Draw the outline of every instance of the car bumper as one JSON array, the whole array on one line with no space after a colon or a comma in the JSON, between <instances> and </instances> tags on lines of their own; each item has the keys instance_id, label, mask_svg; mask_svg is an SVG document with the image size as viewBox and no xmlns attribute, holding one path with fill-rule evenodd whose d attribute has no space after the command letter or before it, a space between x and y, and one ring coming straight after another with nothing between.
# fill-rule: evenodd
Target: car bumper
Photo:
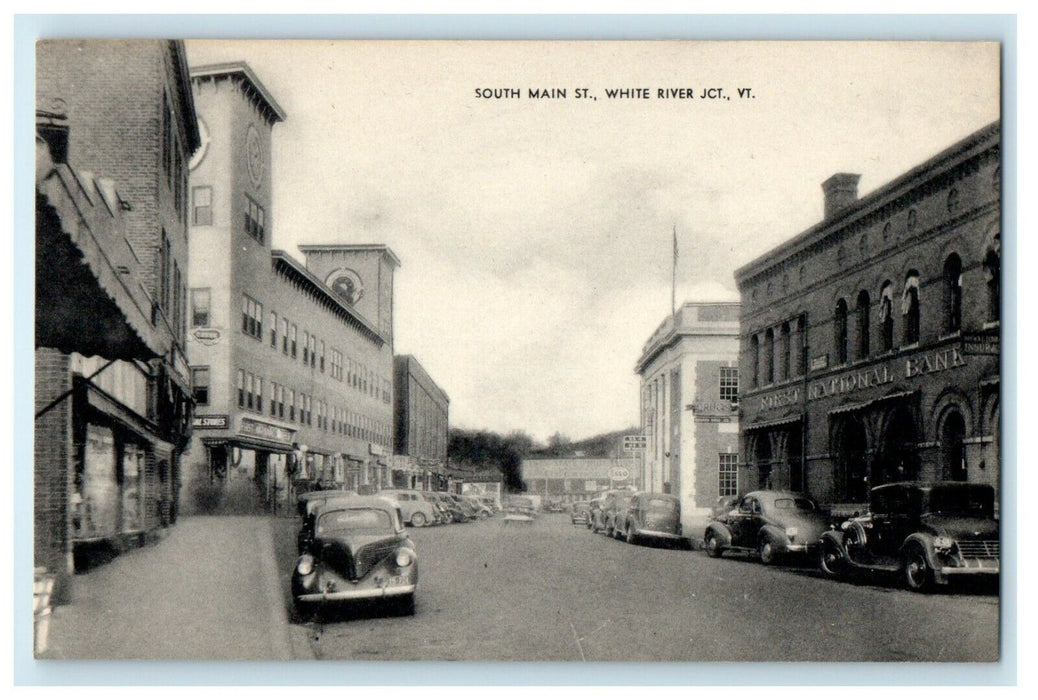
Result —
<instances>
[{"instance_id":1,"label":"car bumper","mask_svg":"<svg viewBox=\"0 0 1038 700\"><path fill-rule=\"evenodd\" d=\"M633 529L633 534L640 537L676 540L686 540L687 538L681 535L666 531L648 530L639 530Z\"/></svg>"},{"instance_id":2,"label":"car bumper","mask_svg":"<svg viewBox=\"0 0 1038 700\"><path fill-rule=\"evenodd\" d=\"M801 554L805 555L814 553L818 551L818 543L802 543L798 544L788 544L784 547L784 551L789 554Z\"/></svg>"},{"instance_id":3,"label":"car bumper","mask_svg":"<svg viewBox=\"0 0 1038 700\"><path fill-rule=\"evenodd\" d=\"M376 599L395 596L412 594L416 589L416 583L376 588L369 588L309 593L301 594L296 596L296 601L311 603L321 602L366 599Z\"/></svg>"},{"instance_id":4,"label":"car bumper","mask_svg":"<svg viewBox=\"0 0 1038 700\"><path fill-rule=\"evenodd\" d=\"M980 559L967 559L962 566L948 566L934 567L934 582L941 584L947 583L953 578L975 576L998 576L1000 572L1000 564L998 560Z\"/></svg>"}]
</instances>

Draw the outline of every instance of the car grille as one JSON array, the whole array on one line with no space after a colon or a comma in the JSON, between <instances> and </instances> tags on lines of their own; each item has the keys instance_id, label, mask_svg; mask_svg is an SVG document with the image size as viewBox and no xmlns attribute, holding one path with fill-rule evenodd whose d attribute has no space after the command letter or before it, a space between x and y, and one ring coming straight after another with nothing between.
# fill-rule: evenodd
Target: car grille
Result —
<instances>
[{"instance_id":1,"label":"car grille","mask_svg":"<svg viewBox=\"0 0 1038 700\"><path fill-rule=\"evenodd\" d=\"M354 563L356 578L360 578L364 576L376 565L396 550L397 542L389 542L375 543L364 547L357 552Z\"/></svg>"},{"instance_id":2,"label":"car grille","mask_svg":"<svg viewBox=\"0 0 1038 700\"><path fill-rule=\"evenodd\" d=\"M961 541L957 542L958 550L961 556L965 558L999 558L1000 554L1000 543L996 540L979 540L975 541Z\"/></svg>"}]
</instances>

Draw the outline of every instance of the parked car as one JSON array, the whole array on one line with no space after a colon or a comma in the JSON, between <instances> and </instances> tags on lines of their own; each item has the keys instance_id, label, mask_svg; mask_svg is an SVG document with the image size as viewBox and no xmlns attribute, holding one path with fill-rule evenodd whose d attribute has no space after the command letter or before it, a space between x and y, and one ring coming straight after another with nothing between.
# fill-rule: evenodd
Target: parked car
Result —
<instances>
[{"instance_id":1,"label":"parked car","mask_svg":"<svg viewBox=\"0 0 1038 700\"><path fill-rule=\"evenodd\" d=\"M640 539L647 538L683 544L689 542L683 535L680 514L680 501L675 495L646 492L639 492L633 496L622 521L616 529L623 533L627 542L632 544Z\"/></svg>"},{"instance_id":2,"label":"parked car","mask_svg":"<svg viewBox=\"0 0 1038 700\"><path fill-rule=\"evenodd\" d=\"M622 529L623 525L626 520L628 509L634 496L634 492L621 492L614 498L605 511L605 531L607 535L621 540L626 535Z\"/></svg>"},{"instance_id":3,"label":"parked car","mask_svg":"<svg viewBox=\"0 0 1038 700\"><path fill-rule=\"evenodd\" d=\"M571 521L573 525L586 524L589 522L590 508L590 501L575 501L570 505Z\"/></svg>"},{"instance_id":4,"label":"parked car","mask_svg":"<svg viewBox=\"0 0 1038 700\"><path fill-rule=\"evenodd\" d=\"M313 538L314 524L317 510L328 502L356 496L356 492L344 491L322 491L303 494L298 497L297 503L302 519L300 529L297 535L297 550L300 555L307 550Z\"/></svg>"},{"instance_id":5,"label":"parked car","mask_svg":"<svg viewBox=\"0 0 1038 700\"><path fill-rule=\"evenodd\" d=\"M455 503L465 516L462 522L479 519L479 510L461 496L456 494L447 493L445 494L448 499Z\"/></svg>"},{"instance_id":6,"label":"parked car","mask_svg":"<svg viewBox=\"0 0 1038 700\"><path fill-rule=\"evenodd\" d=\"M824 575L835 578L845 577L855 572L873 571L898 573L908 589L927 592L936 584L946 584L955 577L998 576L1000 569L1000 529L995 514L994 488L987 485L958 482L896 482L871 489L868 513L848 520L838 527L823 534L819 563Z\"/></svg>"},{"instance_id":7,"label":"parked car","mask_svg":"<svg viewBox=\"0 0 1038 700\"><path fill-rule=\"evenodd\" d=\"M422 527L434 523L436 519L436 511L432 504L426 500L420 491L403 489L387 489L380 492L379 495L394 500L399 504L405 522L415 527Z\"/></svg>"},{"instance_id":8,"label":"parked car","mask_svg":"<svg viewBox=\"0 0 1038 700\"><path fill-rule=\"evenodd\" d=\"M422 491L421 494L424 500L433 506L435 517L435 525L447 524L453 521L451 514L439 500L434 492Z\"/></svg>"},{"instance_id":9,"label":"parked car","mask_svg":"<svg viewBox=\"0 0 1038 700\"><path fill-rule=\"evenodd\" d=\"M405 532L399 508L390 500L375 496L353 496L328 500L314 512L313 541L299 558L293 571L291 585L293 600L299 614L305 618L317 606L333 602L372 599L389 599L397 601L404 614L413 614L415 609L415 595L418 579L418 561L414 544Z\"/></svg>"},{"instance_id":10,"label":"parked car","mask_svg":"<svg viewBox=\"0 0 1038 700\"><path fill-rule=\"evenodd\" d=\"M464 510L445 492L433 492L432 494L437 500L441 506L450 516L450 522L454 523L463 522L468 522L470 519Z\"/></svg>"},{"instance_id":11,"label":"parked car","mask_svg":"<svg viewBox=\"0 0 1038 700\"><path fill-rule=\"evenodd\" d=\"M357 495L355 491L339 490L316 490L302 493L297 496L297 511L300 517L304 517L310 512L324 501L330 498Z\"/></svg>"},{"instance_id":12,"label":"parked car","mask_svg":"<svg viewBox=\"0 0 1038 700\"><path fill-rule=\"evenodd\" d=\"M506 524L510 522L532 523L536 517L537 512L535 501L529 497L521 496L508 496L505 501L503 511L504 514L503 519Z\"/></svg>"},{"instance_id":13,"label":"parked car","mask_svg":"<svg viewBox=\"0 0 1038 700\"><path fill-rule=\"evenodd\" d=\"M463 495L459 497L469 504L475 510L477 519L485 520L494 515L493 509L488 506L477 498L470 496Z\"/></svg>"},{"instance_id":14,"label":"parked car","mask_svg":"<svg viewBox=\"0 0 1038 700\"><path fill-rule=\"evenodd\" d=\"M616 500L621 496L630 496L634 489L626 489L614 489L603 492L592 499L591 520L589 527L593 532L604 531L608 532L607 529L609 522L608 518L615 514L615 508Z\"/></svg>"},{"instance_id":15,"label":"parked car","mask_svg":"<svg viewBox=\"0 0 1038 700\"><path fill-rule=\"evenodd\" d=\"M725 551L757 552L762 564L771 564L784 555L812 555L817 551L821 534L828 528L828 518L815 501L805 494L787 491L760 490L748 493L737 502L734 507L715 516L706 529L704 535L704 546L709 557L719 557Z\"/></svg>"}]
</instances>

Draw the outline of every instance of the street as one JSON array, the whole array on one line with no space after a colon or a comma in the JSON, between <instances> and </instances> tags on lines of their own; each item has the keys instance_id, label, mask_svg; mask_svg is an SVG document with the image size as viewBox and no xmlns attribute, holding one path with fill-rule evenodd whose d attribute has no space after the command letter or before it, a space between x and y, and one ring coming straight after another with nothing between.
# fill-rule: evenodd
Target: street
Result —
<instances>
[{"instance_id":1,"label":"street","mask_svg":"<svg viewBox=\"0 0 1038 700\"><path fill-rule=\"evenodd\" d=\"M569 515L543 514L531 525L504 524L499 517L488 521L408 530L417 547L420 565L416 616L401 618L385 607L352 607L333 611L305 624L317 658L363 660L580 661L994 661L998 660L999 604L996 586L963 585L929 595L912 594L887 581L834 582L823 579L813 565L763 566L754 559L732 554L715 561L700 551L627 544L570 524ZM288 584L295 557L296 520L280 519L275 525L276 547L286 605L291 606Z\"/></svg>"}]
</instances>

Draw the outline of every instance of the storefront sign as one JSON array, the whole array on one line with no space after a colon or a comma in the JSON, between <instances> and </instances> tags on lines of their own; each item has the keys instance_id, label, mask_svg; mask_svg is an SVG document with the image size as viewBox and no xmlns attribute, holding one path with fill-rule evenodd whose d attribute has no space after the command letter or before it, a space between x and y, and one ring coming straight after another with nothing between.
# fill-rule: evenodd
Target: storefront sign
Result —
<instances>
[{"instance_id":1,"label":"storefront sign","mask_svg":"<svg viewBox=\"0 0 1038 700\"><path fill-rule=\"evenodd\" d=\"M192 426L196 429L226 429L228 426L228 415L194 415L192 421Z\"/></svg>"},{"instance_id":2,"label":"storefront sign","mask_svg":"<svg viewBox=\"0 0 1038 700\"><path fill-rule=\"evenodd\" d=\"M609 478L613 481L624 481L630 478L630 472L627 468L621 467L612 467L609 472Z\"/></svg>"},{"instance_id":3,"label":"storefront sign","mask_svg":"<svg viewBox=\"0 0 1038 700\"><path fill-rule=\"evenodd\" d=\"M957 346L918 354L880 366L850 372L811 384L808 394L809 400L813 400L856 392L860 390L889 384L899 379L910 379L923 375L936 373L949 369L965 366L966 362L963 354Z\"/></svg>"},{"instance_id":4,"label":"storefront sign","mask_svg":"<svg viewBox=\"0 0 1038 700\"><path fill-rule=\"evenodd\" d=\"M369 445L370 454L378 456L386 456L387 452L385 448L381 445L371 442Z\"/></svg>"},{"instance_id":5,"label":"storefront sign","mask_svg":"<svg viewBox=\"0 0 1038 700\"><path fill-rule=\"evenodd\" d=\"M283 427L267 423L248 417L242 417L240 430L244 434L251 435L267 439L290 444L292 441L294 431Z\"/></svg>"},{"instance_id":6,"label":"storefront sign","mask_svg":"<svg viewBox=\"0 0 1038 700\"><path fill-rule=\"evenodd\" d=\"M686 409L691 411L697 415L716 415L725 416L731 414L736 408L730 401L696 401L686 406Z\"/></svg>"},{"instance_id":7,"label":"storefront sign","mask_svg":"<svg viewBox=\"0 0 1038 700\"><path fill-rule=\"evenodd\" d=\"M810 362L810 370L815 371L825 369L828 365L828 356L829 355L825 354L812 358Z\"/></svg>"},{"instance_id":8,"label":"storefront sign","mask_svg":"<svg viewBox=\"0 0 1038 700\"><path fill-rule=\"evenodd\" d=\"M623 436L622 441L623 451L645 451L647 444L647 437L643 435L629 435L627 436Z\"/></svg>"},{"instance_id":9,"label":"storefront sign","mask_svg":"<svg viewBox=\"0 0 1038 700\"><path fill-rule=\"evenodd\" d=\"M801 399L801 387L792 387L784 391L761 396L760 410L768 410L798 403Z\"/></svg>"},{"instance_id":10,"label":"storefront sign","mask_svg":"<svg viewBox=\"0 0 1038 700\"><path fill-rule=\"evenodd\" d=\"M962 350L963 354L972 355L991 355L998 356L1000 353L1000 342L998 336L976 335L963 336L962 345Z\"/></svg>"},{"instance_id":11,"label":"storefront sign","mask_svg":"<svg viewBox=\"0 0 1038 700\"><path fill-rule=\"evenodd\" d=\"M215 345L219 340L221 335L219 329L200 328L192 332L195 339L204 345L209 346Z\"/></svg>"}]
</instances>

